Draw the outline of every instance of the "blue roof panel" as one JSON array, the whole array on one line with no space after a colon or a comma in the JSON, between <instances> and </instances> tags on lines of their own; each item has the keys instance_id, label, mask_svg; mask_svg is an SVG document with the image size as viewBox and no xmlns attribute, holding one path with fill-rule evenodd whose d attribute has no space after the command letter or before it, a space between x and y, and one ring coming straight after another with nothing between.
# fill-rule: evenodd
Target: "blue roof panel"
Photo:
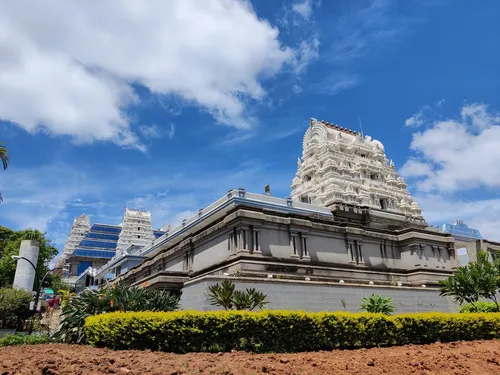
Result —
<instances>
[{"instance_id":1,"label":"blue roof panel","mask_svg":"<svg viewBox=\"0 0 500 375\"><path fill-rule=\"evenodd\" d=\"M85 239L100 239L114 241L118 241L119 235L117 234L111 234L95 233L91 231L85 236Z\"/></svg>"},{"instance_id":2,"label":"blue roof panel","mask_svg":"<svg viewBox=\"0 0 500 375\"><path fill-rule=\"evenodd\" d=\"M91 229L91 231L102 232L104 232L118 234L121 232L121 227L107 226L96 224L94 224Z\"/></svg>"},{"instance_id":3,"label":"blue roof panel","mask_svg":"<svg viewBox=\"0 0 500 375\"><path fill-rule=\"evenodd\" d=\"M89 257L94 258L105 258L110 259L115 255L114 251L91 250L87 249L81 249L77 248L73 253L73 256Z\"/></svg>"},{"instance_id":4,"label":"blue roof panel","mask_svg":"<svg viewBox=\"0 0 500 375\"><path fill-rule=\"evenodd\" d=\"M92 240L85 240L85 239L81 241L79 246L96 248L109 249L116 249L117 243L118 242L108 242Z\"/></svg>"}]
</instances>

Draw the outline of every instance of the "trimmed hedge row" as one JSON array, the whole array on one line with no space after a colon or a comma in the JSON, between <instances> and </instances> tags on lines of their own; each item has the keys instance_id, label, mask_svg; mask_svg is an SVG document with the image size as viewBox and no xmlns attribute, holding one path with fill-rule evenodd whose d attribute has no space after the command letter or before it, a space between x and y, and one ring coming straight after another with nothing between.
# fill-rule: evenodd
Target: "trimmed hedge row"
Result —
<instances>
[{"instance_id":1,"label":"trimmed hedge row","mask_svg":"<svg viewBox=\"0 0 500 375\"><path fill-rule=\"evenodd\" d=\"M25 335L21 333L16 334L10 334L6 335L0 339L0 347L9 346L19 345L40 344L45 344L50 342L48 335L44 334Z\"/></svg>"},{"instance_id":2,"label":"trimmed hedge row","mask_svg":"<svg viewBox=\"0 0 500 375\"><path fill-rule=\"evenodd\" d=\"M332 313L310 313L291 311L266 310L258 312L235 311L197 312L192 311L170 312L117 312L88 317L85 326L88 344L115 349L147 349L180 353L193 352L212 352L229 351L233 349L255 352L293 352L365 347L431 343L438 341L447 342L461 340L470 340L500 338L500 313L485 313L457 314L435 313L407 314L388 316L381 314L336 312Z\"/></svg>"},{"instance_id":3,"label":"trimmed hedge row","mask_svg":"<svg viewBox=\"0 0 500 375\"><path fill-rule=\"evenodd\" d=\"M489 302L479 301L474 304L470 303L463 305L460 309L460 313L481 312L487 313L490 312L498 312L498 310L497 305L493 302Z\"/></svg>"}]
</instances>

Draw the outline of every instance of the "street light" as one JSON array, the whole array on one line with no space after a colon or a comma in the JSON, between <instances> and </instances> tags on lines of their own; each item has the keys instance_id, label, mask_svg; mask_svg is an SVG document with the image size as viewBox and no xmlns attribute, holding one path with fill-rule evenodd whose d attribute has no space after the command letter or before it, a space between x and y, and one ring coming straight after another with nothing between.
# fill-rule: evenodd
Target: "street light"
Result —
<instances>
[{"instance_id":1,"label":"street light","mask_svg":"<svg viewBox=\"0 0 500 375\"><path fill-rule=\"evenodd\" d=\"M37 310L40 293L46 278L50 273L56 270L61 269L64 271L68 272L70 270L66 267L69 266L66 264L62 267L56 267L46 272L41 281L39 282L38 287L36 291L34 304L33 311L36 312ZM28 261L34 269L35 273L35 277L36 279L37 270L36 266L28 259L24 257L17 255L12 255L12 259L17 260L23 259L24 260ZM32 325L30 325L29 332L30 335L32 332Z\"/></svg>"}]
</instances>

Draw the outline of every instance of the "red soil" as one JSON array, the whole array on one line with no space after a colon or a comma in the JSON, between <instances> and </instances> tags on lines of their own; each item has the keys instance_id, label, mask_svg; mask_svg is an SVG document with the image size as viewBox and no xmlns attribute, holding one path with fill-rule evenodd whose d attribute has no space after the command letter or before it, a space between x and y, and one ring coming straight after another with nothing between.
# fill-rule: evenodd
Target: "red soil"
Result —
<instances>
[{"instance_id":1,"label":"red soil","mask_svg":"<svg viewBox=\"0 0 500 375\"><path fill-rule=\"evenodd\" d=\"M477 375L500 374L500 340L463 342L443 344L439 343L419 346L413 345L400 347L351 350L341 350L292 354L252 354L241 352L212 354L206 353L195 353L183 355L146 351L115 351L84 346L54 344L0 348L0 375L25 374L33 375L106 374L122 374L135 375L166 374L170 375L195 374L253 375L258 374L302 374L306 375L335 374L377 374L395 374L399 375L410 374L424 375L471 374Z\"/></svg>"}]
</instances>

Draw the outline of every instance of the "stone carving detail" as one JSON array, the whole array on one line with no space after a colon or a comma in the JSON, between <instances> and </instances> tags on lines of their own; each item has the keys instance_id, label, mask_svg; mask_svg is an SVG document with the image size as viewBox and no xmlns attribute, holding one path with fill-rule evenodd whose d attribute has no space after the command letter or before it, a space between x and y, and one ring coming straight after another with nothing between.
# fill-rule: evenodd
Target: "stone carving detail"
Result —
<instances>
[{"instance_id":1,"label":"stone carving detail","mask_svg":"<svg viewBox=\"0 0 500 375\"><path fill-rule=\"evenodd\" d=\"M421 210L408 191L406 182L399 176L394 167L394 163L386 158L383 144L379 140L374 140L369 136L362 137L360 133L312 118L303 140L303 157L298 159L298 169L291 186L292 190L291 196L293 200L322 205L329 207L339 203L344 203L384 210L405 215L407 221L416 222L424 222Z\"/></svg>"}]
</instances>

